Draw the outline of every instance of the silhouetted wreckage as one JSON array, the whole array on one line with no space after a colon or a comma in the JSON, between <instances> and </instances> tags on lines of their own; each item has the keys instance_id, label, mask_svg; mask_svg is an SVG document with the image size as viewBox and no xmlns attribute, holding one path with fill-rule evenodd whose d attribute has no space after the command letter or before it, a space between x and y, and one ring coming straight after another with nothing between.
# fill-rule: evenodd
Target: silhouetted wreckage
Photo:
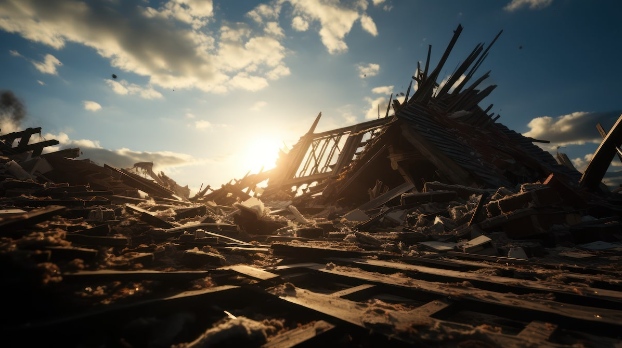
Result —
<instances>
[{"instance_id":1,"label":"silhouetted wreckage","mask_svg":"<svg viewBox=\"0 0 622 348\"><path fill-rule=\"evenodd\" d=\"M37 128L0 136L2 167L0 226L0 265L4 279L4 300L15 306L1 317L5 346L102 346L147 347L262 346L268 347L327 346L578 346L611 347L621 345L622 314L620 198L600 182L622 143L622 127L619 120L608 133L598 125L604 140L584 174L579 173L563 153L556 158L532 143L543 141L527 138L498 123L498 116L479 106L495 86L483 85L490 72L476 74L493 44L478 44L444 84L438 85L439 75L463 27L458 27L436 67L430 65L431 48L423 67L419 67L403 98L394 99L382 117L351 126L315 133L321 115L288 153L282 153L276 168L234 179L218 188L202 187L194 196L162 172L156 174L148 161L124 169L80 159L79 148L43 153L45 147L58 144L54 140L30 143L30 136L41 131Z\"/></svg>"}]
</instances>

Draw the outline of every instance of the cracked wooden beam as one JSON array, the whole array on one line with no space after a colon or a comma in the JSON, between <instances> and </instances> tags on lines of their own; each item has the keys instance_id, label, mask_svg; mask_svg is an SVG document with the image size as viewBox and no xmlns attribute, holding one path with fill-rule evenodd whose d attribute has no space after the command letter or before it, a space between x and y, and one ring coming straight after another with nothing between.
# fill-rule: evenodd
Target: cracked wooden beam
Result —
<instances>
[{"instance_id":1,"label":"cracked wooden beam","mask_svg":"<svg viewBox=\"0 0 622 348\"><path fill-rule=\"evenodd\" d=\"M597 189L617 152L617 148L622 145L622 114L618 119L606 136L594 154L594 155L583 174L579 182L580 186L593 190Z\"/></svg>"}]
</instances>

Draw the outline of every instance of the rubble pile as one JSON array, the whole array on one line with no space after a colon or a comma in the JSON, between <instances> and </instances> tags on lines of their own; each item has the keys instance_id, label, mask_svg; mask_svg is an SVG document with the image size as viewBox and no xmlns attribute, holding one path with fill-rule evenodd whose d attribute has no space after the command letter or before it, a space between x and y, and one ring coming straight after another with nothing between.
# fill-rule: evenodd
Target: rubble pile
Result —
<instances>
[{"instance_id":1,"label":"rubble pile","mask_svg":"<svg viewBox=\"0 0 622 348\"><path fill-rule=\"evenodd\" d=\"M498 36L487 46L479 43L444 85L437 85L440 72L463 28L459 26L436 67L430 67L430 52L424 67L419 66L402 101L395 98L382 118L315 134L321 114L290 152L281 154L275 169L235 179L217 189L207 186L194 195L162 172L155 174L152 162L137 163L131 168L116 168L79 158L79 148L44 153L56 140L28 143L39 127L0 136L0 267L4 276L4 299L17 309L2 317L2 333L9 345L118 346L126 347L283 346L330 344L334 346L418 345L475 346L619 346L622 314L621 222L622 199L600 182L622 142L620 121L609 131L584 174L532 144L547 141L527 138L496 122L499 117L478 106L496 86L482 86L489 72L475 79L475 75Z\"/></svg>"}]
</instances>

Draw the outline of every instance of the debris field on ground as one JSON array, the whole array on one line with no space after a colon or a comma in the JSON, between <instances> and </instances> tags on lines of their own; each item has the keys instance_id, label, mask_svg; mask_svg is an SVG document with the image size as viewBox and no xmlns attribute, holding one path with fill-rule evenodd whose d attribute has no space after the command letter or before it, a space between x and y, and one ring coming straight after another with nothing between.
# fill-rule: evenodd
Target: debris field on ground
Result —
<instances>
[{"instance_id":1,"label":"debris field on ground","mask_svg":"<svg viewBox=\"0 0 622 348\"><path fill-rule=\"evenodd\" d=\"M622 231L620 227L622 197L601 182L610 163L622 152L622 116L610 131L602 130L603 140L586 170L580 174L562 152L554 156L533 144L547 141L529 138L505 127L483 102L496 86L482 84L491 72L477 73L498 35L488 44L479 43L445 83L438 86L439 75L463 28L459 25L436 66L430 64L431 45L424 65L418 66L402 102L395 98L377 119L329 131L315 132L322 113L288 153L281 153L275 168L234 179L218 188L203 186L195 195L146 161L129 168L119 168L82 159L78 148L44 152L59 141L31 142L31 136L42 131L36 127L0 136L0 266L3 276L3 299L12 306L2 317L2 333L7 346L123 347L320 346L368 347L373 346L528 347L566 346L619 347L622 343Z\"/></svg>"}]
</instances>

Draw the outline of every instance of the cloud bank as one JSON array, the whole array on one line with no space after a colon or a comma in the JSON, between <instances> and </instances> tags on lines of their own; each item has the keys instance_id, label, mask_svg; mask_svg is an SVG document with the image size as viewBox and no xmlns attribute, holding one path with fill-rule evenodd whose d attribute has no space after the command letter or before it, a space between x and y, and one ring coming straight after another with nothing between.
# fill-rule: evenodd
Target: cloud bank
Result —
<instances>
[{"instance_id":1,"label":"cloud bank","mask_svg":"<svg viewBox=\"0 0 622 348\"><path fill-rule=\"evenodd\" d=\"M285 36L280 22L287 21L297 31L315 30L329 53L347 52L345 38L357 20L366 32L373 36L379 35L374 20L365 12L369 3L365 0L338 1L332 0L275 0L257 6L247 13L248 22L231 22L218 18L212 0L171 0L160 2L157 8L147 2L58 0L54 1L32 0L0 0L0 29L17 34L28 40L62 51L70 42L94 49L97 54L107 59L114 68L148 78L147 92L137 91L135 87L114 84L107 81L116 93L140 96L144 98L158 98L158 92L153 88L176 89L197 89L214 93L224 93L234 90L256 91L267 87L271 81L286 77L291 73L284 60L288 52L283 42ZM42 61L32 61L36 68L43 73L56 74L60 61L49 53ZM285 3L289 3L287 15L281 13Z\"/></svg>"},{"instance_id":2,"label":"cloud bank","mask_svg":"<svg viewBox=\"0 0 622 348\"><path fill-rule=\"evenodd\" d=\"M555 117L545 116L537 117L533 119L528 123L529 131L523 134L525 136L543 140L549 140L551 143L548 149L553 149L557 146L578 145L582 145L588 143L599 143L603 140L596 128L596 124L599 123L608 131L607 127L611 127L617 120L622 113L622 110L605 112L575 112L568 114Z\"/></svg>"},{"instance_id":3,"label":"cloud bank","mask_svg":"<svg viewBox=\"0 0 622 348\"><path fill-rule=\"evenodd\" d=\"M135 162L154 162L154 170L163 170L171 168L195 164L199 163L200 161L187 154L179 153L168 151L158 151L154 152L144 151L137 151L126 148L122 148L114 150L102 147L98 141L86 139L71 140L67 133L61 132L57 134L47 133L42 136L46 139L57 139L60 145L46 148L44 152L49 152L67 148L80 148L82 154L79 158L88 159L100 165L107 164L119 168L131 168Z\"/></svg>"},{"instance_id":4,"label":"cloud bank","mask_svg":"<svg viewBox=\"0 0 622 348\"><path fill-rule=\"evenodd\" d=\"M532 10L542 9L551 5L554 0L513 0L503 8L505 11L512 12L522 8L527 7Z\"/></svg>"}]
</instances>

